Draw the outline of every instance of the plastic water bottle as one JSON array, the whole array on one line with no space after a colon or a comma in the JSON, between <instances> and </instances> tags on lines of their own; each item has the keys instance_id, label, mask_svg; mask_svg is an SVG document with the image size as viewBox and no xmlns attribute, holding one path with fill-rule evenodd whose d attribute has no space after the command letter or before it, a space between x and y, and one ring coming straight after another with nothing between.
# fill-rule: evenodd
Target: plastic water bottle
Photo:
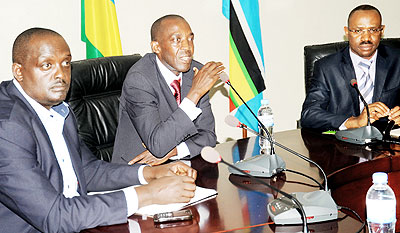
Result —
<instances>
[{"instance_id":1,"label":"plastic water bottle","mask_svg":"<svg viewBox=\"0 0 400 233\"><path fill-rule=\"evenodd\" d=\"M270 134L272 136L274 123L272 108L269 105L269 100L267 99L262 99L261 101L261 105L259 109L257 114L258 118L264 125L267 129ZM262 127L259 126L259 133L267 138L264 139L260 137L259 140L260 149L260 153L265 154L270 154L271 148L270 142L268 141L267 136L267 135L262 128Z\"/></svg>"},{"instance_id":2,"label":"plastic water bottle","mask_svg":"<svg viewBox=\"0 0 400 233\"><path fill-rule=\"evenodd\" d=\"M369 231L371 233L395 233L396 213L396 198L394 192L388 184L388 177L386 173L382 172L377 172L372 175L373 181L373 185L369 189L367 193L366 199L367 219Z\"/></svg>"}]
</instances>

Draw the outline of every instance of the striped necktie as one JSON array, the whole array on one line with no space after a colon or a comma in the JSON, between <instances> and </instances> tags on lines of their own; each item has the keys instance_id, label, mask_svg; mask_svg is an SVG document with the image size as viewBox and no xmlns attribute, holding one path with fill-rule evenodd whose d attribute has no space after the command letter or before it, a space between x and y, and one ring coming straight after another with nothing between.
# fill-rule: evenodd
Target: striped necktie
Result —
<instances>
[{"instance_id":1,"label":"striped necktie","mask_svg":"<svg viewBox=\"0 0 400 233\"><path fill-rule=\"evenodd\" d=\"M181 100L181 95L180 80L175 80L170 84L173 89L174 89L174 93L173 94L175 98L178 105L180 104Z\"/></svg>"},{"instance_id":2,"label":"striped necktie","mask_svg":"<svg viewBox=\"0 0 400 233\"><path fill-rule=\"evenodd\" d=\"M358 82L359 84L359 88L360 92L367 103L370 104L372 103L373 92L374 88L374 83L373 83L371 78L370 77L369 70L371 65L370 61L369 63L365 63L361 61L359 64L359 66L362 70L364 72L362 76ZM364 106L364 105L360 99L360 112L363 110Z\"/></svg>"}]
</instances>

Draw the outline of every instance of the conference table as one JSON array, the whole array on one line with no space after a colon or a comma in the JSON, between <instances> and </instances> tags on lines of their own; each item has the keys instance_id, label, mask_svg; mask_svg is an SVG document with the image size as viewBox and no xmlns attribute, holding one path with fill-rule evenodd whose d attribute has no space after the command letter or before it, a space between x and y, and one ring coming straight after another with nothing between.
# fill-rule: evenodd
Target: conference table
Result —
<instances>
[{"instance_id":1,"label":"conference table","mask_svg":"<svg viewBox=\"0 0 400 233\"><path fill-rule=\"evenodd\" d=\"M202 187L216 189L219 194L214 198L189 207L193 213L193 219L189 221L174 222L162 224L155 224L152 218L134 215L129 218L127 223L116 225L99 227L82 231L86 233L113 232L125 233L140 232L172 232L176 233L205 232L302 232L302 225L275 225L269 217L266 204L282 195L266 186L245 176L231 174L225 164L210 164L199 156L192 160L192 167L198 170L197 185ZM328 186L337 205L352 209L365 221L365 195L372 182L372 174L377 171L387 172L389 176L389 184L393 189L398 199L400 192L400 185L395 181L400 179L400 145L385 143L369 145L357 145L339 141L332 135L327 135L307 129L296 129L275 133L274 137L277 142L315 161L325 172L328 177ZM309 192L319 190L320 186L307 176L311 177L320 183L324 183L324 178L320 170L314 165L279 147L275 147L275 153L285 161L287 170L270 178L260 178L265 182L287 193L300 192ZM243 138L218 144L215 148L226 162L231 163L254 156L259 154L258 137ZM308 224L309 232L340 233L348 233L357 232L363 225L351 211L340 210L337 220ZM400 215L399 204L397 204L397 219L396 230L400 230Z\"/></svg>"}]
</instances>

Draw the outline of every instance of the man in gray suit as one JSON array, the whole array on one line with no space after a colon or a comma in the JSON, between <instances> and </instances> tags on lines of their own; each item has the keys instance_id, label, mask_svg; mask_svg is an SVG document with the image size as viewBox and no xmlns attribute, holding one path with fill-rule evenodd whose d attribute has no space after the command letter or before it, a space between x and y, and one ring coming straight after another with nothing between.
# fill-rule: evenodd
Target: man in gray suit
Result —
<instances>
[{"instance_id":1,"label":"man in gray suit","mask_svg":"<svg viewBox=\"0 0 400 233\"><path fill-rule=\"evenodd\" d=\"M182 163L174 163L162 166L152 167L136 164L132 166L108 163L97 159L82 142L77 133L76 119L68 105L64 101L69 88L71 72L70 62L71 58L70 49L61 35L48 29L32 28L21 33L14 42L12 68L14 79L0 83L0 232L77 232L100 225L106 225L122 223L140 207L155 203L163 204L177 202L187 202L194 196L196 171ZM105 194L87 195L87 191L108 191L116 189L122 190ZM138 187L131 185L149 183Z\"/></svg>"},{"instance_id":2,"label":"man in gray suit","mask_svg":"<svg viewBox=\"0 0 400 233\"><path fill-rule=\"evenodd\" d=\"M221 62L209 62L203 66L198 62L193 60L194 46L194 34L185 19L177 15L167 15L155 21L151 29L151 46L153 53L147 54L130 68L125 80L120 100L120 114L113 156L113 162L127 163L126 162L134 163L139 161L153 165L161 164L169 159L191 158L199 154L203 146L215 146L216 140L214 119L209 100L208 92L224 69ZM144 153L137 155L139 151Z\"/></svg>"},{"instance_id":3,"label":"man in gray suit","mask_svg":"<svg viewBox=\"0 0 400 233\"><path fill-rule=\"evenodd\" d=\"M349 41L349 46L334 54L325 57L316 62L314 68L314 76L312 80L310 89L303 104L301 116L301 127L323 130L334 129L332 130L356 128L367 125L367 110L360 100L356 91L350 84L351 79L356 79L361 92L368 103L372 122L384 121L391 120L400 126L400 51L380 44L380 40L386 27L382 23L382 18L378 9L370 5L360 5L351 11L348 18L348 26L343 28Z\"/></svg>"}]
</instances>

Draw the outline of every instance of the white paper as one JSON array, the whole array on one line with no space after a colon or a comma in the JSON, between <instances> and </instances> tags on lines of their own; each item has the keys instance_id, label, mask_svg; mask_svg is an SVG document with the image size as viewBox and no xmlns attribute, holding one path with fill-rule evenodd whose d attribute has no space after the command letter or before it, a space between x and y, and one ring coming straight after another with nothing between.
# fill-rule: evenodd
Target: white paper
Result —
<instances>
[{"instance_id":1,"label":"white paper","mask_svg":"<svg viewBox=\"0 0 400 233\"><path fill-rule=\"evenodd\" d=\"M216 197L217 193L217 191L213 189L209 189L197 186L196 188L194 197L187 203L174 203L162 205L156 204L145 206L139 209L135 214L153 216L154 214L166 212L176 211L184 208L188 206L203 202L204 201L208 200L208 199Z\"/></svg>"},{"instance_id":2,"label":"white paper","mask_svg":"<svg viewBox=\"0 0 400 233\"><path fill-rule=\"evenodd\" d=\"M398 129L394 129L390 131L390 136L395 138L399 138L400 136L400 128L396 128Z\"/></svg>"}]
</instances>

